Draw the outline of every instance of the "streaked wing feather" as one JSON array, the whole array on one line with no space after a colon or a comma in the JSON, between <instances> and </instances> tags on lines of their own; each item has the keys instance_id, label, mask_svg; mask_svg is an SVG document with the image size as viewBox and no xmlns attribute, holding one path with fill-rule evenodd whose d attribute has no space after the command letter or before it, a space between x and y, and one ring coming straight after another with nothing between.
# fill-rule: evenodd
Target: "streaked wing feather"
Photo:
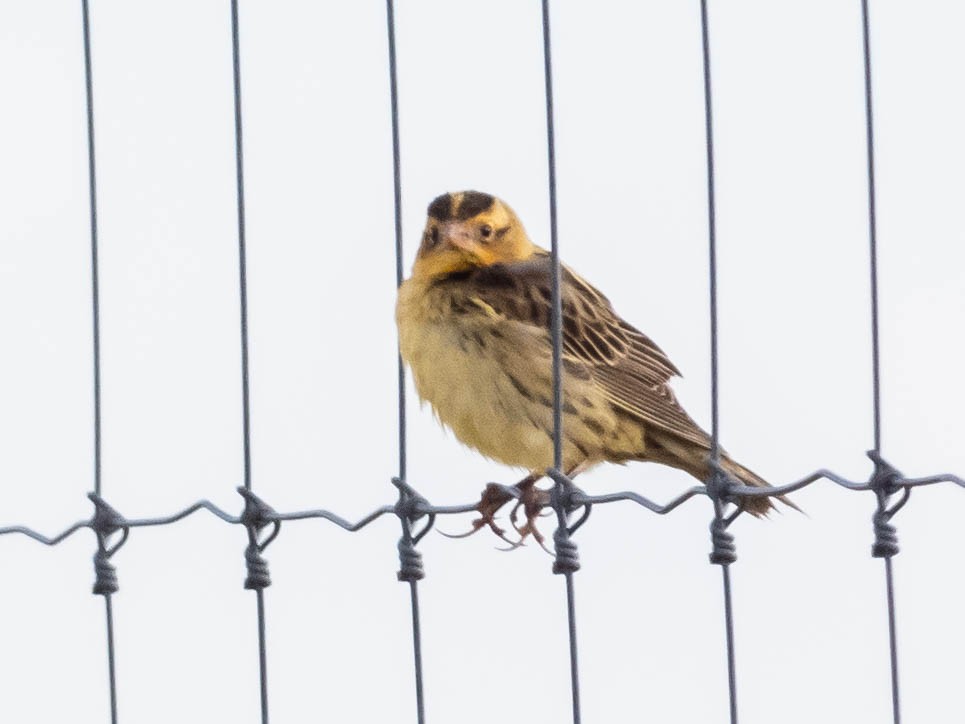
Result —
<instances>
[{"instance_id":1,"label":"streaked wing feather","mask_svg":"<svg viewBox=\"0 0 965 724\"><path fill-rule=\"evenodd\" d=\"M708 438L679 405L667 383L680 373L663 351L647 336L622 319L613 309L606 297L586 281L564 268L562 283L563 329L563 350L566 361L583 365L606 397L616 408L646 424L653 425L703 447L708 447ZM461 275L457 280L473 304L507 318L536 326L548 332L551 318L552 265L548 254L542 252L531 259L511 264L498 264Z\"/></svg>"},{"instance_id":2,"label":"streaked wing feather","mask_svg":"<svg viewBox=\"0 0 965 724\"><path fill-rule=\"evenodd\" d=\"M709 448L709 441L707 436L682 408L666 385L655 388L642 385L635 379L621 374L619 370L614 369L598 368L594 373L594 377L602 387L608 400L619 409L644 423L653 425L704 448Z\"/></svg>"}]
</instances>

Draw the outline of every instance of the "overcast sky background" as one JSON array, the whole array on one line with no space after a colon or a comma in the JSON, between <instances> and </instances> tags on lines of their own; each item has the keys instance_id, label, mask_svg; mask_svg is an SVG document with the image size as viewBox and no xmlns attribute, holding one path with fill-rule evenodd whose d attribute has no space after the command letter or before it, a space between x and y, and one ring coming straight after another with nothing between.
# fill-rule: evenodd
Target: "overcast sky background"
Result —
<instances>
[{"instance_id":1,"label":"overcast sky background","mask_svg":"<svg viewBox=\"0 0 965 724\"><path fill-rule=\"evenodd\" d=\"M280 511L325 507L353 520L394 499L397 468L392 169L384 2L241 2L254 490ZM721 435L731 454L777 484L823 467L866 480L872 443L868 259L860 2L710 2L718 179ZM91 0L100 230L104 496L130 518L167 514L202 497L239 512L242 452L230 22L228 0ZM560 247L565 261L606 292L622 315L652 336L685 373L674 387L690 413L710 425L704 126L698 2L553 2ZM50 535L89 515L93 483L89 224L82 35L78 0L2 0L0 12L0 525L24 523ZM963 226L965 7L944 0L872 1L878 174L884 454L907 475L965 471ZM806 511L735 523L739 560L732 568L741 721L748 724L891 721L883 563L870 557L872 497L821 483L794 496ZM498 194L515 207L536 242L549 243L540 9L537 1L399 0L397 12L405 264L410 267L429 200L443 191L474 188ZM663 519L629 503L601 506L577 536L583 568L575 577L585 722L726 722L728 718L720 571L708 564L710 504L699 497ZM387 516L355 535L318 520L287 524L267 551L274 585L266 591L270 712L274 722L410 722L415 718L407 585L396 583L398 522ZM120 717L125 722L258 722L255 596L242 590L244 530L200 513L171 527L135 530L115 559L122 590L114 597ZM454 542L432 533L421 544L428 576L421 585L428 721L437 723L566 722L570 715L564 584L535 545L507 555L487 533ZM90 594L94 537L84 530L52 550L18 535L1 538L0 693L6 722L104 722L108 717L103 601ZM896 519L903 551L895 561L903 705L906 721L939 724L964 720L961 531L965 491L948 484L918 491ZM409 481L436 504L473 502L486 481L514 482L520 474L472 454L440 428L409 392ZM590 493L630 489L664 502L692 483L683 473L639 464L596 469L579 480ZM439 520L442 530L463 531L472 517Z\"/></svg>"}]
</instances>

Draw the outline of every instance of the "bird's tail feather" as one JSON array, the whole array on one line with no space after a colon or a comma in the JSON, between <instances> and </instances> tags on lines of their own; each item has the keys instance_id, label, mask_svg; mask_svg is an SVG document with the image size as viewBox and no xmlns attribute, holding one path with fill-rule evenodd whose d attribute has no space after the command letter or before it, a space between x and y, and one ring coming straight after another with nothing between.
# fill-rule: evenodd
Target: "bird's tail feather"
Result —
<instances>
[{"instance_id":1,"label":"bird's tail feather","mask_svg":"<svg viewBox=\"0 0 965 724\"><path fill-rule=\"evenodd\" d=\"M769 483L752 471L736 462L725 454L721 454L721 467L729 474L734 477L742 484L751 487L772 487ZM756 516L765 515L775 508L772 501L776 499L799 512L803 512L799 507L785 496L774 496L744 497L741 502L746 510Z\"/></svg>"},{"instance_id":2,"label":"bird's tail feather","mask_svg":"<svg viewBox=\"0 0 965 724\"><path fill-rule=\"evenodd\" d=\"M669 435L663 435L649 440L650 444L643 459L661 463L683 470L704 483L710 478L709 451L705 448ZM721 468L741 484L751 487L772 487L764 479L749 469L741 465L722 452L720 462ZM800 508L784 496L750 496L742 498L741 503L746 511L757 517L764 516L775 508L771 498L775 498L786 505L800 512Z\"/></svg>"}]
</instances>

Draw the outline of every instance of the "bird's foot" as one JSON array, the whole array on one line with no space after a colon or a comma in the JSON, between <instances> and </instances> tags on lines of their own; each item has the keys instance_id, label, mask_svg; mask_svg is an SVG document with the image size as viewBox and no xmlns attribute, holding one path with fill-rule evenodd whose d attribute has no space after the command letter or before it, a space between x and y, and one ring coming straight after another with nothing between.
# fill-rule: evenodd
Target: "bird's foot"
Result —
<instances>
[{"instance_id":1,"label":"bird's foot","mask_svg":"<svg viewBox=\"0 0 965 724\"><path fill-rule=\"evenodd\" d=\"M512 547L516 548L524 545L527 538L531 536L547 553L552 554L545 544L545 538L536 525L537 520L546 515L542 510L550 504L550 495L549 491L538 488L534 481L528 485L521 484L516 486L519 490L517 501L510 513L510 521L520 538ZM521 508L525 517L525 522L521 525L517 525L518 515Z\"/></svg>"},{"instance_id":2,"label":"bird's foot","mask_svg":"<svg viewBox=\"0 0 965 724\"><path fill-rule=\"evenodd\" d=\"M520 499L522 492L522 484L509 486L488 482L475 509L481 514L479 518L473 521L471 529L465 533L457 534L441 533L449 538L466 538L477 532L484 527L488 526L492 532L513 548L517 547L522 543L513 541L507 538L504 530L497 525L495 521L496 513L507 503L515 499Z\"/></svg>"}]
</instances>

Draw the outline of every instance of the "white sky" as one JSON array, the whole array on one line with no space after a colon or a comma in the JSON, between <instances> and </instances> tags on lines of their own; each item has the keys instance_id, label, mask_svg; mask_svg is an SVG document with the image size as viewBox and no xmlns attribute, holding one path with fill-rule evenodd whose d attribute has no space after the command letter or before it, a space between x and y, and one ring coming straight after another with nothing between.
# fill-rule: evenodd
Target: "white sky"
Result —
<instances>
[{"instance_id":1,"label":"white sky","mask_svg":"<svg viewBox=\"0 0 965 724\"><path fill-rule=\"evenodd\" d=\"M281 511L323 507L354 519L393 499L396 451L393 217L384 2L242 2L254 490ZM733 0L710 3L717 142L722 440L733 455L777 484L824 467L865 480L872 437L864 125L859 2ZM103 491L130 518L171 513L202 497L238 512L242 467L229 2L92 0L102 294ZM560 236L564 260L608 293L620 313L655 338L685 373L674 389L695 418L709 425L705 167L698 2L559 2L553 8ZM80 9L77 0L0 1L0 492L0 525L23 523L50 534L89 514L92 467L89 241ZM965 125L963 7L946 0L872 2L877 131L885 456L908 475L965 471L962 361ZM870 558L872 498L820 483L794 497L808 512L734 524L740 560L733 568L741 722L887 722L891 720L882 562ZM397 9L406 269L411 263L427 202L440 192L470 187L497 193L515 206L536 241L549 244L539 2L399 0ZM628 503L600 507L576 537L584 567L576 576L584 722L725 722L727 715L720 572L707 563L710 505L700 498L662 519ZM414 720L408 590L396 581L398 521L387 517L353 535L320 521L287 524L267 552L274 585L266 591L272 721L403 722ZM172 527L136 530L115 559L122 589L115 599L120 714L122 722L256 722L258 703L254 594L242 590L244 530L201 513ZM421 586L429 722L568 722L569 687L563 580L537 547L501 554L492 535L458 541L431 534L421 544L428 576ZM91 595L93 536L85 530L53 550L17 535L1 538L0 693L7 722L106 721L108 708L102 600ZM949 485L919 491L896 519L903 551L895 560L903 706L907 722L961 723L965 590L960 571L962 490ZM485 481L513 482L520 475L464 450L409 393L410 482L437 504L475 501ZM599 468L579 480L590 493L630 489L664 501L691 484L685 475L649 465ZM469 516L439 521L442 530L462 531Z\"/></svg>"}]
</instances>

